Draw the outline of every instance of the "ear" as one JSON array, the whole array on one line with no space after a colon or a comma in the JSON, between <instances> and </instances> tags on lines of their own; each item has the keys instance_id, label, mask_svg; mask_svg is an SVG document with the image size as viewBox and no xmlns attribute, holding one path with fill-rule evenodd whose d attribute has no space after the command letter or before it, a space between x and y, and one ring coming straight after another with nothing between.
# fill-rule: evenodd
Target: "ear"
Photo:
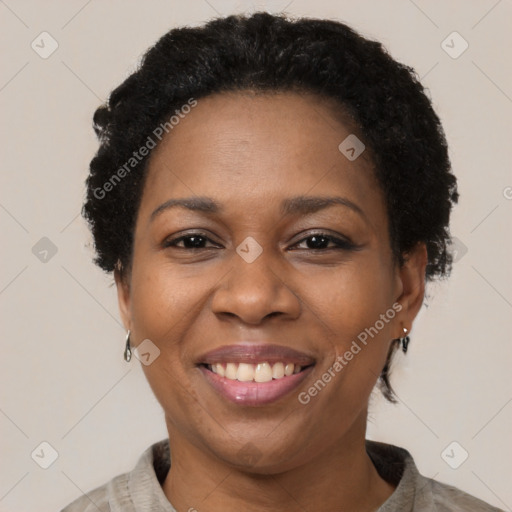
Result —
<instances>
[{"instance_id":1,"label":"ear","mask_svg":"<svg viewBox=\"0 0 512 512\"><path fill-rule=\"evenodd\" d=\"M114 276L115 282L117 289L118 301L121 317L126 330L131 330L131 310L129 277L117 268L114 271Z\"/></svg>"},{"instance_id":2,"label":"ear","mask_svg":"<svg viewBox=\"0 0 512 512\"><path fill-rule=\"evenodd\" d=\"M425 275L428 258L427 251L425 243L421 242L412 248L408 253L403 256L405 260L402 266L398 268L398 279L401 283L402 294L395 300L403 306L399 316L401 326L411 331L413 320L417 315L422 305L425 291ZM403 336L403 332L401 329L397 337Z\"/></svg>"}]
</instances>

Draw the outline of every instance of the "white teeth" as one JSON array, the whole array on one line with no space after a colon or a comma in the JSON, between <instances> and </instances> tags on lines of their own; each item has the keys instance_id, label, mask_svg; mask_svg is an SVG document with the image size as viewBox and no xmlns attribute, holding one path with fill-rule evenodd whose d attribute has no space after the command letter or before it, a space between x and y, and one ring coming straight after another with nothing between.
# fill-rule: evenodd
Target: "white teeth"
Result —
<instances>
[{"instance_id":1,"label":"white teeth","mask_svg":"<svg viewBox=\"0 0 512 512\"><path fill-rule=\"evenodd\" d=\"M232 380L236 380L238 378L236 377L237 371L237 365L233 363L227 363L226 368L225 377Z\"/></svg>"},{"instance_id":2,"label":"white teeth","mask_svg":"<svg viewBox=\"0 0 512 512\"><path fill-rule=\"evenodd\" d=\"M238 381L242 381L244 382L253 380L255 372L254 365L243 363L238 364L238 369L236 373L236 378Z\"/></svg>"},{"instance_id":3,"label":"white teeth","mask_svg":"<svg viewBox=\"0 0 512 512\"><path fill-rule=\"evenodd\" d=\"M259 363L256 367L254 374L254 380L257 382L268 382L272 380L272 370L270 365L266 362L262 363Z\"/></svg>"},{"instance_id":4,"label":"white teeth","mask_svg":"<svg viewBox=\"0 0 512 512\"><path fill-rule=\"evenodd\" d=\"M284 377L285 373L284 368L284 364L280 362L273 364L272 371L272 376L275 380L276 379Z\"/></svg>"},{"instance_id":5,"label":"white teeth","mask_svg":"<svg viewBox=\"0 0 512 512\"><path fill-rule=\"evenodd\" d=\"M255 365L246 363L230 363L224 364L218 363L207 366L212 372L217 374L230 380L237 380L243 382L269 382L274 379L278 379L298 373L302 370L302 366L291 363L276 362L272 365L267 362L262 362Z\"/></svg>"}]
</instances>

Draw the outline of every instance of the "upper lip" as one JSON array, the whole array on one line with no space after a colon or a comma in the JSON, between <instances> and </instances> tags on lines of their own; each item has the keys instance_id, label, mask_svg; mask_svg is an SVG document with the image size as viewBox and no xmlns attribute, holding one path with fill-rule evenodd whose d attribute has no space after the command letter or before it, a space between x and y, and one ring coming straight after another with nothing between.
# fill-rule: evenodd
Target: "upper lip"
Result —
<instances>
[{"instance_id":1,"label":"upper lip","mask_svg":"<svg viewBox=\"0 0 512 512\"><path fill-rule=\"evenodd\" d=\"M198 364L212 364L233 362L236 363L248 363L267 362L270 364L278 362L293 363L304 367L314 364L316 360L307 354L285 346L265 343L265 344L250 342L241 342L234 344L221 346L204 354L198 358Z\"/></svg>"}]
</instances>

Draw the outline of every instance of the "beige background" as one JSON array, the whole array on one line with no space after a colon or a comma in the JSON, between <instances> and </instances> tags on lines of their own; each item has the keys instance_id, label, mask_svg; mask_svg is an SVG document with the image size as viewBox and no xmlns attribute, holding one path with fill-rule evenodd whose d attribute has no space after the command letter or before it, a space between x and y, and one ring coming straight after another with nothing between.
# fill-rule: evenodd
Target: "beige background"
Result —
<instances>
[{"instance_id":1,"label":"beige background","mask_svg":"<svg viewBox=\"0 0 512 512\"><path fill-rule=\"evenodd\" d=\"M427 87L446 130L453 165L462 195L453 217L452 231L459 241L459 258L450 280L430 288L431 295L414 326L410 350L396 359L393 381L401 404L388 406L377 394L371 409L368 437L408 448L423 474L454 485L506 510L511 510L512 410L510 319L512 315L511 256L512 181L510 159L512 92L510 63L512 4L508 0L454 1L379 1L289 0L254 3L216 0L142 1L57 0L44 2L7 0L0 2L0 38L3 55L0 84L2 131L0 214L3 246L0 279L0 308L2 331L0 386L0 511L55 511L87 491L132 468L144 448L166 436L163 415L144 378L138 359L127 365L122 358L124 336L111 277L104 275L92 263L91 239L79 214L88 166L97 146L91 123L92 113L109 92L135 67L141 54L170 28L185 24L196 25L220 14L264 9L345 21L366 36L382 41L396 59L414 67ZM455 30L469 43L469 48L455 60L444 51L440 43ZM448 466L440 453L455 440L470 454L457 470ZM30 456L46 440L58 453L58 459L45 471ZM45 60L30 47L44 30L58 42L58 49ZM50 238L58 252L43 263L31 250L42 237Z\"/></svg>"}]
</instances>

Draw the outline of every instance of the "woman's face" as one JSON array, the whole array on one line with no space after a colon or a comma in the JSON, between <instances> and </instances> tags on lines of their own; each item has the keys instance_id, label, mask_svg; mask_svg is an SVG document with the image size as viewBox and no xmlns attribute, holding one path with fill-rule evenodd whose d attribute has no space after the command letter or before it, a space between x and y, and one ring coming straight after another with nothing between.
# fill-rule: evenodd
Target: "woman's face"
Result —
<instances>
[{"instance_id":1,"label":"woman's face","mask_svg":"<svg viewBox=\"0 0 512 512\"><path fill-rule=\"evenodd\" d=\"M422 302L426 259L424 246L418 246L402 269L392 259L384 197L373 176L367 151L354 160L350 148L343 153L338 145L355 132L335 118L326 104L314 96L285 93L255 96L244 92L207 96L173 127L152 154L135 229L132 270L124 281L115 273L124 324L131 330L132 348L143 342L142 366L152 389L164 410L171 441L228 463L263 472L275 472L297 466L346 442L364 439L367 401L383 366L392 339L403 335L402 327L409 328ZM184 199L214 202L217 207L189 208L169 205L169 200ZM315 202L311 198L340 198L331 204Z\"/></svg>"}]
</instances>

